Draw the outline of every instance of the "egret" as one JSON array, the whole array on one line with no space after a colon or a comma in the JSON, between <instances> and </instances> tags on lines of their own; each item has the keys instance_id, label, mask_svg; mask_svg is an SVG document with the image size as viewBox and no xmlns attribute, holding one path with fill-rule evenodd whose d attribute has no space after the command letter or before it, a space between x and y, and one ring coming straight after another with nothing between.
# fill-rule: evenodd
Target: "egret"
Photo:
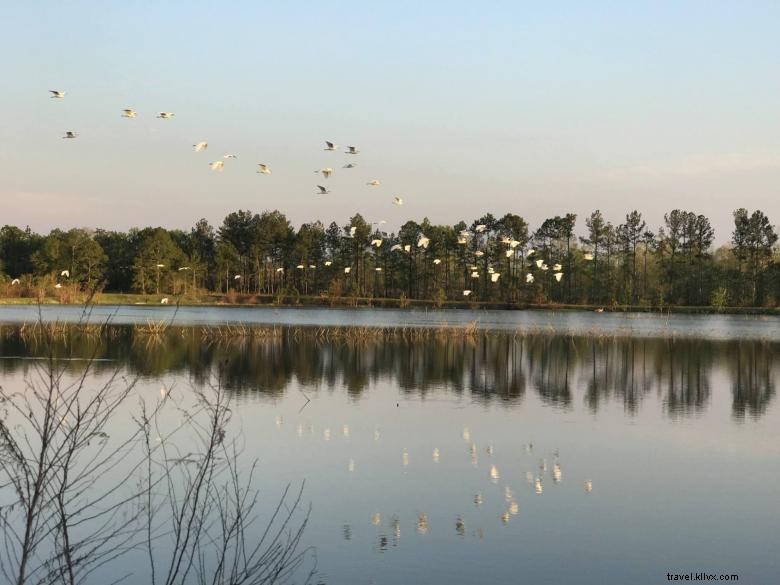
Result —
<instances>
[{"instance_id":1,"label":"egret","mask_svg":"<svg viewBox=\"0 0 780 585\"><path fill-rule=\"evenodd\" d=\"M500 477L499 471L495 465L492 465L490 471L490 477L491 481L496 482Z\"/></svg>"},{"instance_id":2,"label":"egret","mask_svg":"<svg viewBox=\"0 0 780 585\"><path fill-rule=\"evenodd\" d=\"M57 90L49 90L49 92L53 95L49 96L53 99L62 99L66 96L66 92Z\"/></svg>"},{"instance_id":3,"label":"egret","mask_svg":"<svg viewBox=\"0 0 780 585\"><path fill-rule=\"evenodd\" d=\"M317 185L318 190L319 190L317 194L329 194L330 192L326 187L319 185Z\"/></svg>"},{"instance_id":4,"label":"egret","mask_svg":"<svg viewBox=\"0 0 780 585\"><path fill-rule=\"evenodd\" d=\"M159 263L155 265L157 266L155 267L159 268L163 268L165 265L161 263Z\"/></svg>"},{"instance_id":5,"label":"egret","mask_svg":"<svg viewBox=\"0 0 780 585\"><path fill-rule=\"evenodd\" d=\"M234 280L239 280L243 277L239 274L237 274L234 276Z\"/></svg>"},{"instance_id":6,"label":"egret","mask_svg":"<svg viewBox=\"0 0 780 585\"><path fill-rule=\"evenodd\" d=\"M380 267L376 267L375 270L377 272L382 272L383 269Z\"/></svg>"},{"instance_id":7,"label":"egret","mask_svg":"<svg viewBox=\"0 0 780 585\"><path fill-rule=\"evenodd\" d=\"M404 201L403 198L396 196L395 198L394 196L392 203L395 205L399 206L403 205Z\"/></svg>"},{"instance_id":8,"label":"egret","mask_svg":"<svg viewBox=\"0 0 780 585\"><path fill-rule=\"evenodd\" d=\"M584 258L584 259L588 261L592 261L594 259L594 255L591 253L585 253Z\"/></svg>"},{"instance_id":9,"label":"egret","mask_svg":"<svg viewBox=\"0 0 780 585\"><path fill-rule=\"evenodd\" d=\"M402 249L402 245L400 244L396 244L392 246L390 250L393 251L400 250Z\"/></svg>"},{"instance_id":10,"label":"egret","mask_svg":"<svg viewBox=\"0 0 780 585\"><path fill-rule=\"evenodd\" d=\"M223 159L237 159L237 155L233 154L224 154L223 157Z\"/></svg>"},{"instance_id":11,"label":"egret","mask_svg":"<svg viewBox=\"0 0 780 585\"><path fill-rule=\"evenodd\" d=\"M381 514L377 512L372 515L371 519L371 523L374 525L379 525L381 522Z\"/></svg>"},{"instance_id":12,"label":"egret","mask_svg":"<svg viewBox=\"0 0 780 585\"><path fill-rule=\"evenodd\" d=\"M535 253L535 251L532 247L531 250L530 248L526 254L526 256L529 256Z\"/></svg>"},{"instance_id":13,"label":"egret","mask_svg":"<svg viewBox=\"0 0 780 585\"><path fill-rule=\"evenodd\" d=\"M544 262L542 259L539 259L535 261L537 268L541 268Z\"/></svg>"},{"instance_id":14,"label":"egret","mask_svg":"<svg viewBox=\"0 0 780 585\"><path fill-rule=\"evenodd\" d=\"M310 264L309 267L311 269L315 269L316 267L316 265L312 264Z\"/></svg>"},{"instance_id":15,"label":"egret","mask_svg":"<svg viewBox=\"0 0 780 585\"><path fill-rule=\"evenodd\" d=\"M543 492L543 485L541 479L542 478L537 477L534 482L535 492L537 495L541 495Z\"/></svg>"},{"instance_id":16,"label":"egret","mask_svg":"<svg viewBox=\"0 0 780 585\"><path fill-rule=\"evenodd\" d=\"M163 304L167 304L169 303L169 299L166 297L165 297L161 299L160 303Z\"/></svg>"},{"instance_id":17,"label":"egret","mask_svg":"<svg viewBox=\"0 0 780 585\"><path fill-rule=\"evenodd\" d=\"M356 167L358 165L355 163L349 163L345 165L342 167L346 169L351 169Z\"/></svg>"},{"instance_id":18,"label":"egret","mask_svg":"<svg viewBox=\"0 0 780 585\"><path fill-rule=\"evenodd\" d=\"M526 282L528 283L532 283L534 282L534 278L533 274L529 273L527 274L526 275Z\"/></svg>"},{"instance_id":19,"label":"egret","mask_svg":"<svg viewBox=\"0 0 780 585\"><path fill-rule=\"evenodd\" d=\"M282 267L276 269L276 273L282 273L284 272L284 268Z\"/></svg>"},{"instance_id":20,"label":"egret","mask_svg":"<svg viewBox=\"0 0 780 585\"><path fill-rule=\"evenodd\" d=\"M604 311L604 309L600 307L600 308L595 309L595 311L593 312L599 313L603 313Z\"/></svg>"},{"instance_id":21,"label":"egret","mask_svg":"<svg viewBox=\"0 0 780 585\"><path fill-rule=\"evenodd\" d=\"M19 285L20 283L20 279L18 278L16 278L11 281L11 285Z\"/></svg>"},{"instance_id":22,"label":"egret","mask_svg":"<svg viewBox=\"0 0 780 585\"><path fill-rule=\"evenodd\" d=\"M517 502L513 501L512 501L509 506L509 510L508 510L511 515L517 515L519 511L519 506Z\"/></svg>"},{"instance_id":23,"label":"egret","mask_svg":"<svg viewBox=\"0 0 780 585\"><path fill-rule=\"evenodd\" d=\"M477 271L473 271L471 274L471 278L479 278L479 273Z\"/></svg>"},{"instance_id":24,"label":"egret","mask_svg":"<svg viewBox=\"0 0 780 585\"><path fill-rule=\"evenodd\" d=\"M513 249L520 245L521 242L516 240L511 240L509 244L511 249Z\"/></svg>"},{"instance_id":25,"label":"egret","mask_svg":"<svg viewBox=\"0 0 780 585\"><path fill-rule=\"evenodd\" d=\"M334 144L334 143L329 141L325 141L326 147L324 150L329 151L334 151L338 149L338 145Z\"/></svg>"},{"instance_id":26,"label":"egret","mask_svg":"<svg viewBox=\"0 0 780 585\"><path fill-rule=\"evenodd\" d=\"M505 257L507 258L511 258L513 254L512 250L508 250L506 251L505 252Z\"/></svg>"},{"instance_id":27,"label":"egret","mask_svg":"<svg viewBox=\"0 0 780 585\"><path fill-rule=\"evenodd\" d=\"M257 173L266 174L271 174L271 171L267 164L262 163L258 163L258 168Z\"/></svg>"},{"instance_id":28,"label":"egret","mask_svg":"<svg viewBox=\"0 0 780 585\"><path fill-rule=\"evenodd\" d=\"M476 251L475 254L476 257L480 257L484 256L484 252L482 251Z\"/></svg>"},{"instance_id":29,"label":"egret","mask_svg":"<svg viewBox=\"0 0 780 585\"><path fill-rule=\"evenodd\" d=\"M195 152L200 152L207 149L208 147L208 142L206 141L202 141L193 145L193 148Z\"/></svg>"},{"instance_id":30,"label":"egret","mask_svg":"<svg viewBox=\"0 0 780 585\"><path fill-rule=\"evenodd\" d=\"M371 240L371 245L376 247L379 248L382 244L382 240L380 239L375 239Z\"/></svg>"},{"instance_id":31,"label":"egret","mask_svg":"<svg viewBox=\"0 0 780 585\"><path fill-rule=\"evenodd\" d=\"M405 245L404 244L403 250L408 253L411 252L411 245L409 244Z\"/></svg>"},{"instance_id":32,"label":"egret","mask_svg":"<svg viewBox=\"0 0 780 585\"><path fill-rule=\"evenodd\" d=\"M62 288L62 285L59 283L58 282L55 286L56 289L58 289Z\"/></svg>"},{"instance_id":33,"label":"egret","mask_svg":"<svg viewBox=\"0 0 780 585\"><path fill-rule=\"evenodd\" d=\"M541 267L541 270L546 271L549 269L548 265L545 263L543 263Z\"/></svg>"},{"instance_id":34,"label":"egret","mask_svg":"<svg viewBox=\"0 0 780 585\"><path fill-rule=\"evenodd\" d=\"M183 271L192 269L188 266L184 266L179 268L178 267L178 271Z\"/></svg>"},{"instance_id":35,"label":"egret","mask_svg":"<svg viewBox=\"0 0 780 585\"><path fill-rule=\"evenodd\" d=\"M331 266L332 265L332 261L328 260L329 261L325 261L324 264L327 268L327 266Z\"/></svg>"},{"instance_id":36,"label":"egret","mask_svg":"<svg viewBox=\"0 0 780 585\"><path fill-rule=\"evenodd\" d=\"M437 258L433 260L433 264L435 265L439 265L441 263L441 259Z\"/></svg>"},{"instance_id":37,"label":"egret","mask_svg":"<svg viewBox=\"0 0 780 585\"><path fill-rule=\"evenodd\" d=\"M432 458L433 462L437 463L438 462L440 457L440 453L438 448L434 448L432 454Z\"/></svg>"},{"instance_id":38,"label":"egret","mask_svg":"<svg viewBox=\"0 0 780 585\"><path fill-rule=\"evenodd\" d=\"M458 237L457 243L463 245L467 244L467 239L464 237Z\"/></svg>"},{"instance_id":39,"label":"egret","mask_svg":"<svg viewBox=\"0 0 780 585\"><path fill-rule=\"evenodd\" d=\"M499 280L500 274L501 273L493 272L495 273L491 274L491 280L494 284L495 283Z\"/></svg>"},{"instance_id":40,"label":"egret","mask_svg":"<svg viewBox=\"0 0 780 585\"><path fill-rule=\"evenodd\" d=\"M172 118L175 114L170 112L159 112L157 118L164 119L168 119Z\"/></svg>"},{"instance_id":41,"label":"egret","mask_svg":"<svg viewBox=\"0 0 780 585\"><path fill-rule=\"evenodd\" d=\"M344 269L344 273L347 274L349 274L351 270L351 267L345 267Z\"/></svg>"},{"instance_id":42,"label":"egret","mask_svg":"<svg viewBox=\"0 0 780 585\"><path fill-rule=\"evenodd\" d=\"M122 112L121 117L130 119L135 118L137 117L137 113L135 110L128 108L122 110Z\"/></svg>"},{"instance_id":43,"label":"egret","mask_svg":"<svg viewBox=\"0 0 780 585\"><path fill-rule=\"evenodd\" d=\"M585 493L591 493L593 488L591 480L586 480L583 485Z\"/></svg>"},{"instance_id":44,"label":"egret","mask_svg":"<svg viewBox=\"0 0 780 585\"><path fill-rule=\"evenodd\" d=\"M223 171L224 167L224 161L219 160L217 161L211 162L209 165L210 169L214 171Z\"/></svg>"},{"instance_id":45,"label":"egret","mask_svg":"<svg viewBox=\"0 0 780 585\"><path fill-rule=\"evenodd\" d=\"M562 270L562 265L558 263L556 263L555 265L554 263L553 269L554 271L559 272Z\"/></svg>"},{"instance_id":46,"label":"egret","mask_svg":"<svg viewBox=\"0 0 780 585\"><path fill-rule=\"evenodd\" d=\"M509 245L511 241L511 238L505 236L500 239L501 243Z\"/></svg>"},{"instance_id":47,"label":"egret","mask_svg":"<svg viewBox=\"0 0 780 585\"><path fill-rule=\"evenodd\" d=\"M359 154L360 151L354 146L347 146L347 151L346 149L345 153L350 154L355 154L353 155Z\"/></svg>"},{"instance_id":48,"label":"egret","mask_svg":"<svg viewBox=\"0 0 780 585\"><path fill-rule=\"evenodd\" d=\"M78 133L74 131L66 131L64 136L61 138L68 139L73 139L77 137Z\"/></svg>"},{"instance_id":49,"label":"egret","mask_svg":"<svg viewBox=\"0 0 780 585\"><path fill-rule=\"evenodd\" d=\"M421 247L427 249L428 246L430 242L430 239L424 236L421 236L418 241L417 244L417 248Z\"/></svg>"},{"instance_id":50,"label":"egret","mask_svg":"<svg viewBox=\"0 0 780 585\"><path fill-rule=\"evenodd\" d=\"M467 297L472 294L472 291L467 289L463 291L463 296L466 297Z\"/></svg>"},{"instance_id":51,"label":"egret","mask_svg":"<svg viewBox=\"0 0 780 585\"><path fill-rule=\"evenodd\" d=\"M505 524L508 523L510 517L508 512L503 512L500 516L501 521Z\"/></svg>"},{"instance_id":52,"label":"egret","mask_svg":"<svg viewBox=\"0 0 780 585\"><path fill-rule=\"evenodd\" d=\"M554 274L554 276L557 282L560 282L562 278L563 274L562 272L558 272Z\"/></svg>"},{"instance_id":53,"label":"egret","mask_svg":"<svg viewBox=\"0 0 780 585\"><path fill-rule=\"evenodd\" d=\"M485 231L486 229L486 225L484 224L480 224L475 227L475 231L480 232L480 233Z\"/></svg>"},{"instance_id":54,"label":"egret","mask_svg":"<svg viewBox=\"0 0 780 585\"><path fill-rule=\"evenodd\" d=\"M313 172L322 174L325 179L328 179L331 174L333 173L333 169L329 167L326 167Z\"/></svg>"},{"instance_id":55,"label":"egret","mask_svg":"<svg viewBox=\"0 0 780 585\"><path fill-rule=\"evenodd\" d=\"M375 179L366 183L366 185L374 187L379 186L381 185L380 181L376 179Z\"/></svg>"},{"instance_id":56,"label":"egret","mask_svg":"<svg viewBox=\"0 0 780 585\"><path fill-rule=\"evenodd\" d=\"M560 483L560 482L562 478L562 473L560 465L557 462L554 466L552 474L553 475L553 479L555 483Z\"/></svg>"},{"instance_id":57,"label":"egret","mask_svg":"<svg viewBox=\"0 0 780 585\"><path fill-rule=\"evenodd\" d=\"M349 237L354 237L354 236L356 232L356 226L351 226L349 232Z\"/></svg>"},{"instance_id":58,"label":"egret","mask_svg":"<svg viewBox=\"0 0 780 585\"><path fill-rule=\"evenodd\" d=\"M62 270L61 272L61 276L68 278L70 277L70 275L69 270Z\"/></svg>"},{"instance_id":59,"label":"egret","mask_svg":"<svg viewBox=\"0 0 780 585\"><path fill-rule=\"evenodd\" d=\"M304 265L302 264L300 264L296 266L296 269L302 269L300 270L304 269Z\"/></svg>"}]
</instances>

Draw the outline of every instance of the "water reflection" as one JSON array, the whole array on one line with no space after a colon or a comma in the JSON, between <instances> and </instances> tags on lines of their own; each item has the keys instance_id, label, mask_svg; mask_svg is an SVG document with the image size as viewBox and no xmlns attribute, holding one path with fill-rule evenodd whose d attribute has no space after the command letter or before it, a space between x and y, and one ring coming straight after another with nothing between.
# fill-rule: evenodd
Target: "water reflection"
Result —
<instances>
[{"instance_id":1,"label":"water reflection","mask_svg":"<svg viewBox=\"0 0 780 585\"><path fill-rule=\"evenodd\" d=\"M480 334L473 336L431 336L421 340L396 336L353 340L321 338L301 330L279 330L268 336L244 336L226 339L206 338L200 328L174 328L162 335L146 335L131 327L115 326L102 337L70 330L57 336L53 354L68 361L65 367L78 373L93 354L97 360L92 366L98 371L112 369L118 364L141 376L155 377L167 374L185 374L197 385L209 381L221 365L225 382L235 394L280 397L294 384L308 392L344 387L350 397L357 401L375 382L388 381L399 387L404 394L424 398L439 390L483 404L520 405L527 391L535 393L545 404L567 410L582 402L594 414L606 404L620 403L628 414L638 413L646 396L657 394L668 417L688 417L702 413L710 404L714 372L722 369L730 384L733 417L738 420L761 417L774 398L780 343L761 341L711 341L700 339L667 339L580 337L537 335ZM47 353L41 339L17 328L5 326L0 333L0 373L7 375L28 372ZM470 443L470 430L463 428L463 440ZM340 433L349 438L348 425ZM324 430L326 440L331 434L330 429Z\"/></svg>"}]
</instances>

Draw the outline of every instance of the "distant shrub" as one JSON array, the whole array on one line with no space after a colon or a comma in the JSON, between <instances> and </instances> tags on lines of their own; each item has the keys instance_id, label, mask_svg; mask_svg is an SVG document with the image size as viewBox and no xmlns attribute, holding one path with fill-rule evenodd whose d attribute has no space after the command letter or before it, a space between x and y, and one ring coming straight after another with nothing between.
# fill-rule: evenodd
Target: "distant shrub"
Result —
<instances>
[{"instance_id":1,"label":"distant shrub","mask_svg":"<svg viewBox=\"0 0 780 585\"><path fill-rule=\"evenodd\" d=\"M728 290L724 287L720 287L712 292L710 302L711 308L718 313L722 313L728 305Z\"/></svg>"}]
</instances>

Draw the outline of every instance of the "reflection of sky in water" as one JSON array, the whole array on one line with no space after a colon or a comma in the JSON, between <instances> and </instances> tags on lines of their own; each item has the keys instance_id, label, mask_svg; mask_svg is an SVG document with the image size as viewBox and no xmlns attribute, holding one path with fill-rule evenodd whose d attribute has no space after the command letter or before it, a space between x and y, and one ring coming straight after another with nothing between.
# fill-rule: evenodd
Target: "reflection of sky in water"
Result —
<instances>
[{"instance_id":1,"label":"reflection of sky in water","mask_svg":"<svg viewBox=\"0 0 780 585\"><path fill-rule=\"evenodd\" d=\"M329 583L538 583L663 582L667 572L738 573L742 582L765 583L778 574L777 487L780 482L780 413L773 393L778 373L777 346L765 343L643 340L609 341L555 337L491 338L476 341L374 342L363 344L270 340L207 346L181 335L161 344L147 344L127 333L106 349L124 368L144 374L139 391L157 397L162 383L180 393L207 376L218 360L229 359L228 378L236 393L235 411L245 433L247 452L261 459L256 482L271 503L285 483L306 480L305 496L314 509L304 542L316 545L320 569ZM2 385L19 385L31 362L3 359ZM5 358L35 351L6 337L1 348ZM74 343L68 351L71 358L86 350ZM79 362L68 362L75 373Z\"/></svg>"}]
</instances>

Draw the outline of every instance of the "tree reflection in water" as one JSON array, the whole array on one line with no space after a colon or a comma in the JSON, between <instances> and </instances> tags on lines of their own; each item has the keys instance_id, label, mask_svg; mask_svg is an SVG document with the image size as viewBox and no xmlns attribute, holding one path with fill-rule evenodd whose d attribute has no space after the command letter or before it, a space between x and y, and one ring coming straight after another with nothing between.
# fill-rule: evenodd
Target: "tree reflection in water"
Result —
<instances>
[{"instance_id":1,"label":"tree reflection in water","mask_svg":"<svg viewBox=\"0 0 780 585\"><path fill-rule=\"evenodd\" d=\"M319 331L297 328L266 330L263 334L216 337L199 328L170 328L155 336L129 326L114 326L102 338L74 328L65 329L57 336L56 356L70 359L68 367L75 373L84 368L86 358L96 357L95 369L115 367L117 360L130 371L150 378L170 374L189 377L197 386L205 383L223 363L225 384L237 395L279 397L293 385L310 392L331 391L343 387L354 401L379 381L396 385L407 395L423 398L438 390L484 404L497 403L510 407L521 403L527 390L536 393L545 404L560 408L573 408L579 400L595 414L604 404L619 401L628 414L637 414L646 395L656 392L669 417L689 417L707 409L713 390L715 372L722 371L730 382L733 418L760 417L774 398L780 344L756 341L715 341L681 338L668 339L476 332L468 335L439 332L419 336L387 331L380 335L323 337ZM43 347L35 335L18 327L0 328L0 374L8 376L26 372L31 366L30 358L43 355Z\"/></svg>"}]
</instances>

